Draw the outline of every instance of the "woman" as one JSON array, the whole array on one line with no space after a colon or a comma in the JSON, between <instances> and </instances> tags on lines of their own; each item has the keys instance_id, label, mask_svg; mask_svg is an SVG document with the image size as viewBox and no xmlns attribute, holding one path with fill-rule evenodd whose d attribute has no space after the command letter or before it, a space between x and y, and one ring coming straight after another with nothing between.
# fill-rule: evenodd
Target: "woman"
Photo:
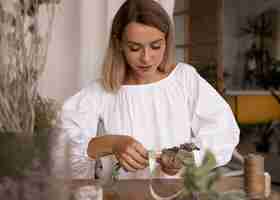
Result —
<instances>
[{"instance_id":1,"label":"woman","mask_svg":"<svg viewBox=\"0 0 280 200\"><path fill-rule=\"evenodd\" d=\"M121 164L120 178L145 178L149 176L148 169L148 150L154 150L159 151L165 148L176 146L186 142L194 142L201 150L193 152L195 162L199 165L203 158L206 149L210 149L215 155L219 166L226 164L231 158L233 152L239 140L239 130L233 116L230 108L220 95L203 79L199 75L193 67L184 63L174 64L174 35L172 23L167 13L158 3L152 0L127 0L121 7L114 18L111 31L109 46L103 67L102 79L94 82L67 101L64 105L62 119L64 129L70 139L70 157L73 177L88 178L93 177L93 168L94 160L98 157L106 158L109 154ZM166 165L162 161L161 168L165 173L160 172L160 176L167 174L175 174L179 170ZM97 136L98 124L102 124L104 128L102 135Z\"/></svg>"}]
</instances>

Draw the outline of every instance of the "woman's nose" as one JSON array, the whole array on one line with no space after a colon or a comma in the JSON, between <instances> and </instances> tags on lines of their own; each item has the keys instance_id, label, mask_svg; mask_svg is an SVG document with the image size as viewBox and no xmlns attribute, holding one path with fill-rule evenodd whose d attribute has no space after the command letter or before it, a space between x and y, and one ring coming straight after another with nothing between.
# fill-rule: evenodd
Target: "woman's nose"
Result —
<instances>
[{"instance_id":1,"label":"woman's nose","mask_svg":"<svg viewBox=\"0 0 280 200\"><path fill-rule=\"evenodd\" d=\"M151 59L151 53L149 49L150 48L144 48L141 54L141 61L145 63L148 63Z\"/></svg>"}]
</instances>

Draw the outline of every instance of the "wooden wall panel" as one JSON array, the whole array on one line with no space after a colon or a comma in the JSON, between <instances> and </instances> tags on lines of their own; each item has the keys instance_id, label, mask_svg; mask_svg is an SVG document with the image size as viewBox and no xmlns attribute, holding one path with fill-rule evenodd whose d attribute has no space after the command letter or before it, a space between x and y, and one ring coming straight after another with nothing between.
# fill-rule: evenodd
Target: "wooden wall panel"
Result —
<instances>
[{"instance_id":1,"label":"wooden wall panel","mask_svg":"<svg viewBox=\"0 0 280 200\"><path fill-rule=\"evenodd\" d=\"M208 64L215 64L217 67L217 83L217 87L220 92L223 91L223 69L222 62L222 38L223 8L223 0L212 0L208 1L202 0L190 0L189 5L189 19L187 27L189 28L188 35L189 39L188 48L188 62L194 65L201 64L203 65Z\"/></svg>"}]
</instances>

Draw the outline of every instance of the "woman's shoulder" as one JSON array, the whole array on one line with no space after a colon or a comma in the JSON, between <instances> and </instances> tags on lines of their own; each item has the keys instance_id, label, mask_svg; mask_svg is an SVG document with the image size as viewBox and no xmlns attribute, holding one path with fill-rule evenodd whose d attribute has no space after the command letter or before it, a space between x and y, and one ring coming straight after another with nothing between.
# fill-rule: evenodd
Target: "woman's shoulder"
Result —
<instances>
[{"instance_id":1,"label":"woman's shoulder","mask_svg":"<svg viewBox=\"0 0 280 200\"><path fill-rule=\"evenodd\" d=\"M98 80L94 80L89 83L83 90L90 95L94 95L94 96L98 95L96 96L104 95L106 92L102 84L102 80L100 79L96 79Z\"/></svg>"},{"instance_id":2,"label":"woman's shoulder","mask_svg":"<svg viewBox=\"0 0 280 200\"><path fill-rule=\"evenodd\" d=\"M64 109L71 109L79 107L84 107L86 104L86 107L88 107L94 104L97 105L101 103L103 98L106 93L106 92L102 85L100 80L96 80L92 81L86 86L76 93L65 100L64 105L63 104Z\"/></svg>"},{"instance_id":3,"label":"woman's shoulder","mask_svg":"<svg viewBox=\"0 0 280 200\"><path fill-rule=\"evenodd\" d=\"M181 81L186 82L187 80L187 82L192 80L197 77L197 72L194 66L191 65L186 63L180 62L178 63L177 64L175 69L176 74L175 72L177 78Z\"/></svg>"},{"instance_id":4,"label":"woman's shoulder","mask_svg":"<svg viewBox=\"0 0 280 200\"><path fill-rule=\"evenodd\" d=\"M182 72L185 73L195 73L196 71L195 67L189 64L182 62L180 62L176 64L176 71L178 71L182 73Z\"/></svg>"}]
</instances>

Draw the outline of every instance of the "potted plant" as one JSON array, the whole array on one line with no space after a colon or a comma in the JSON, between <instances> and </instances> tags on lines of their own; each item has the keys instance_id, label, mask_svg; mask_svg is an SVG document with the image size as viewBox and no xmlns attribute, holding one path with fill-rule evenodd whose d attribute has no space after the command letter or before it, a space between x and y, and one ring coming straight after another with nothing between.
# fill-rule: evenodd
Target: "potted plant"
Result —
<instances>
[{"instance_id":1,"label":"potted plant","mask_svg":"<svg viewBox=\"0 0 280 200\"><path fill-rule=\"evenodd\" d=\"M182 189L174 194L167 196L163 197L157 194L153 188L150 179L149 187L151 195L155 200L211 200L246 200L247 198L245 192L240 190L235 190L220 192L215 189L214 184L218 181L222 174L218 169L215 169L216 165L216 160L214 155L210 150L206 151L204 158L200 166L196 166L192 152L194 150L200 150L192 143L185 143L177 147L168 148L161 151L160 159L166 160L166 163L170 163L172 166L176 165L180 165L183 169L183 173L181 174L182 184ZM154 173L155 167L155 163L157 159L157 152L153 151L149 151L149 167L152 175ZM118 181L118 172L120 168L120 164L116 164L113 168L112 178L113 182Z\"/></svg>"},{"instance_id":2,"label":"potted plant","mask_svg":"<svg viewBox=\"0 0 280 200\"><path fill-rule=\"evenodd\" d=\"M216 164L215 156L209 151L207 151L200 167L195 165L194 160L189 160L189 157L184 156L184 154L178 154L179 158L182 162L184 166L184 172L182 176L184 186L183 191L181 195L183 200L246 200L246 194L242 191L234 191L220 192L216 191L214 187L214 183L220 178L221 174L218 170L212 170L215 168Z\"/></svg>"},{"instance_id":3,"label":"potted plant","mask_svg":"<svg viewBox=\"0 0 280 200\"><path fill-rule=\"evenodd\" d=\"M183 167L183 172L181 175L183 186L181 190L174 194L170 196L166 197L162 197L155 193L152 186L150 185L151 194L155 200L170 200L174 199L185 200L246 200L246 195L244 191L235 191L235 190L223 192L219 192L214 188L214 184L217 182L221 175L221 173L219 170L215 169L216 165L216 160L214 155L210 150L206 151L204 158L200 166L195 165L194 157L192 151L195 150L200 150L192 143L186 143L181 145L178 147L174 147L162 150L161 159L165 160L173 166L177 163L176 165ZM152 152L149 157L150 163L150 169L152 164L154 163L150 161L156 156ZM150 171L153 172L153 170Z\"/></svg>"}]
</instances>

